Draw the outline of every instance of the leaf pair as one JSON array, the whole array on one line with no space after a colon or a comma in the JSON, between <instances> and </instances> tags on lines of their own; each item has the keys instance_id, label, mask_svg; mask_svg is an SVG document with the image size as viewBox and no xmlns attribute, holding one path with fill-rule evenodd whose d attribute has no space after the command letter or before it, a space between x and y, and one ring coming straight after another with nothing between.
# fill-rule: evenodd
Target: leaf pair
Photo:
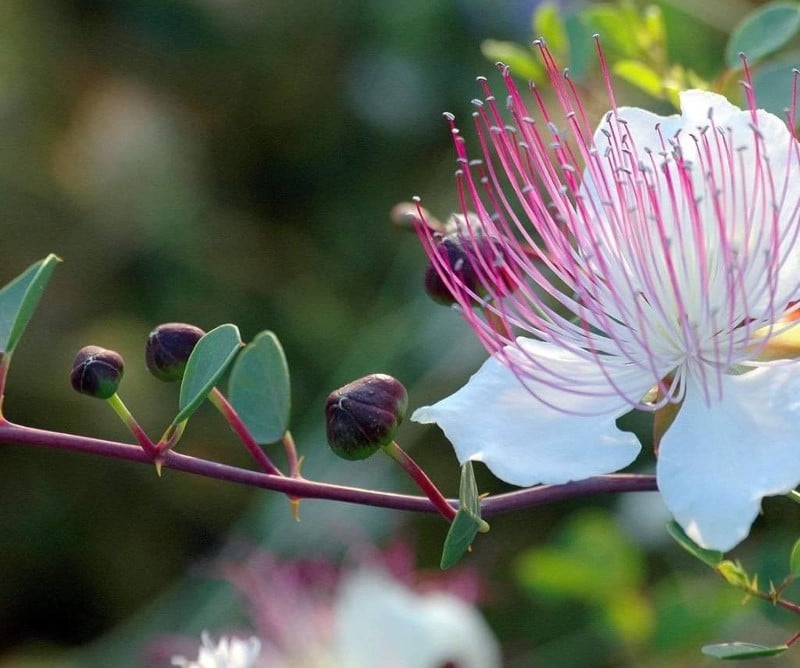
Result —
<instances>
[{"instance_id":1,"label":"leaf pair","mask_svg":"<svg viewBox=\"0 0 800 668\"><path fill-rule=\"evenodd\" d=\"M180 389L179 412L173 421L173 427L185 421L195 412L232 364L228 390L228 398L239 416L258 443L265 444L280 440L288 427L290 408L290 385L288 367L283 350L275 334L265 330L242 349L243 344L238 328L232 324L224 324L210 331L200 339L188 360Z\"/></svg>"}]
</instances>

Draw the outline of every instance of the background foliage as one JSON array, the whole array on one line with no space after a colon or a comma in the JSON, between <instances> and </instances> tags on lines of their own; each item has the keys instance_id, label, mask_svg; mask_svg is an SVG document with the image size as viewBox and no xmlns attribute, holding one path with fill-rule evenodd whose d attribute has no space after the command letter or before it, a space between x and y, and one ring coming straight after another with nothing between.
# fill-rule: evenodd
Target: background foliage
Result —
<instances>
[{"instance_id":1,"label":"background foliage","mask_svg":"<svg viewBox=\"0 0 800 668\"><path fill-rule=\"evenodd\" d=\"M279 334L292 371L293 426L308 474L357 484L403 487L386 460L340 466L326 451L321 431L323 398L330 390L368 372L387 372L407 382L414 407L454 389L477 367L483 355L458 317L426 300L421 290L424 257L414 237L391 227L388 215L392 205L417 193L441 217L456 207L451 148L441 111L454 111L467 129L475 75L492 71L479 46L485 41L525 44L534 34L529 20L538 3L500 0L316 0L312 2L245 0L3 0L0 7L0 225L3 235L3 282L51 250L64 258L14 360L5 404L10 419L32 425L125 440L125 430L103 406L70 392L67 378L73 353L88 342L116 349L128 360L121 395L154 437L172 417L178 397L145 374L142 355L146 334L160 321L188 321L208 329L222 322L236 322L247 339L266 327ZM236 619L236 598L210 578L209 560L226 548L227 535L290 557L321 549L339 556L347 545L400 532L414 541L422 567L436 568L445 528L440 520L313 502L303 503L301 525L292 523L284 498L168 472L160 481L148 467L5 445L0 451L0 666L139 666L141 643L163 632L198 633ZM503 643L508 666L705 666L699 645L733 638L784 641L793 621L761 604L747 604L668 539L657 500L648 496L566 503L498 518L469 558L491 592L484 609ZM700 3L659 1L666 33L662 61L713 82L722 73L728 36L759 2ZM797 515L787 501L767 502L766 519L737 555L761 573L781 578ZM409 424L400 439L451 495L457 491L459 467L441 435ZM245 466L249 460L207 406L193 421L180 449ZM669 99L634 78L618 86L619 100L669 112ZM775 58L784 69L798 60L789 39ZM586 6L576 1L559 3L560 16L574 16ZM500 490L500 484L478 470L481 491ZM789 90L789 80L766 87L780 97ZM610 35L610 51L631 45ZM800 665L790 651L780 665Z\"/></svg>"}]
</instances>

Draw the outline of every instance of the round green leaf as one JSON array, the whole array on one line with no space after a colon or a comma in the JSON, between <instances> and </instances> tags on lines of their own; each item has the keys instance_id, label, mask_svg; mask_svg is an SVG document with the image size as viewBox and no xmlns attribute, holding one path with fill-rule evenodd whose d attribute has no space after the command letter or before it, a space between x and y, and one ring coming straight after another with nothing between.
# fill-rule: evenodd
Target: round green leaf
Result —
<instances>
[{"instance_id":1,"label":"round green leaf","mask_svg":"<svg viewBox=\"0 0 800 668\"><path fill-rule=\"evenodd\" d=\"M712 657L725 660L742 660L754 658L760 658L779 655L788 649L787 645L774 646L770 647L756 644L740 642L732 642L704 646L702 649L703 654Z\"/></svg>"},{"instance_id":2,"label":"round green leaf","mask_svg":"<svg viewBox=\"0 0 800 668\"><path fill-rule=\"evenodd\" d=\"M775 2L764 6L747 16L733 31L726 47L726 64L733 69L738 69L742 66L738 53L744 53L751 64L776 51L786 44L800 29L800 6L793 2Z\"/></svg>"},{"instance_id":3,"label":"round green leaf","mask_svg":"<svg viewBox=\"0 0 800 668\"><path fill-rule=\"evenodd\" d=\"M60 260L57 256L50 254L45 258L33 264L20 275L0 290L0 352L9 355L13 352L31 318L56 265Z\"/></svg>"},{"instance_id":4,"label":"round green leaf","mask_svg":"<svg viewBox=\"0 0 800 668\"><path fill-rule=\"evenodd\" d=\"M237 358L230 375L228 397L231 403L257 442L261 444L274 443L282 438L288 427L290 415L290 380L287 362L282 348L275 334L268 330L257 335L253 341L247 345Z\"/></svg>"},{"instance_id":5,"label":"round green leaf","mask_svg":"<svg viewBox=\"0 0 800 668\"><path fill-rule=\"evenodd\" d=\"M242 344L238 328L232 324L224 324L210 331L198 341L189 358L181 385L179 403L179 412L172 424L177 424L187 419L200 405L229 366Z\"/></svg>"}]
</instances>

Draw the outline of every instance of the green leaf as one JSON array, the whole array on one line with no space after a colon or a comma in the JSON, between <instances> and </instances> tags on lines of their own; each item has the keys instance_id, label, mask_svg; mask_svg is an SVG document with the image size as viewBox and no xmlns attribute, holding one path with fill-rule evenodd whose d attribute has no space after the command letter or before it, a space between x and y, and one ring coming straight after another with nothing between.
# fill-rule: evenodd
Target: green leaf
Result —
<instances>
[{"instance_id":1,"label":"green leaf","mask_svg":"<svg viewBox=\"0 0 800 668\"><path fill-rule=\"evenodd\" d=\"M449 529L444 545L439 568L443 570L449 569L456 564L471 545L479 529L479 520L463 507L457 512L456 516Z\"/></svg>"},{"instance_id":2,"label":"green leaf","mask_svg":"<svg viewBox=\"0 0 800 668\"><path fill-rule=\"evenodd\" d=\"M467 461L461 468L461 474L459 494L460 508L449 529L444 545L440 565L443 570L451 567L457 563L465 551L469 548L478 532L485 533L489 531L489 525L480 516L480 500L471 461Z\"/></svg>"},{"instance_id":3,"label":"green leaf","mask_svg":"<svg viewBox=\"0 0 800 668\"><path fill-rule=\"evenodd\" d=\"M567 55L569 48L569 42L565 27L558 10L558 5L551 1L545 1L540 4L533 16L533 30L535 38L543 38L558 62L562 61Z\"/></svg>"},{"instance_id":4,"label":"green leaf","mask_svg":"<svg viewBox=\"0 0 800 668\"><path fill-rule=\"evenodd\" d=\"M784 119L784 110L791 107L792 82L793 72L800 62L800 50L793 50L778 58L762 65L753 74L753 85L756 95L758 106Z\"/></svg>"},{"instance_id":5,"label":"green leaf","mask_svg":"<svg viewBox=\"0 0 800 668\"><path fill-rule=\"evenodd\" d=\"M723 553L718 551L710 550L702 548L689 538L677 522L673 521L667 525L667 531L678 544L695 557L706 564L712 567L716 567L719 563L723 561Z\"/></svg>"},{"instance_id":6,"label":"green leaf","mask_svg":"<svg viewBox=\"0 0 800 668\"><path fill-rule=\"evenodd\" d=\"M252 342L247 345L237 357L230 374L228 397L234 408L258 443L263 444L273 443L280 440L288 428L290 413L290 380L287 362L281 345L275 334L269 331L264 331L257 335Z\"/></svg>"},{"instance_id":7,"label":"green leaf","mask_svg":"<svg viewBox=\"0 0 800 668\"><path fill-rule=\"evenodd\" d=\"M756 644L739 642L717 644L702 646L702 653L708 656L725 660L740 660L775 656L783 653L788 649L788 645L782 645L769 647Z\"/></svg>"},{"instance_id":8,"label":"green leaf","mask_svg":"<svg viewBox=\"0 0 800 668\"><path fill-rule=\"evenodd\" d=\"M487 533L490 529L489 524L481 518L480 499L474 475L472 461L468 461L462 465L459 492L459 501L460 507L470 513L478 524L478 530L482 533Z\"/></svg>"},{"instance_id":9,"label":"green leaf","mask_svg":"<svg viewBox=\"0 0 800 668\"><path fill-rule=\"evenodd\" d=\"M223 324L210 331L198 341L188 360L181 385L179 401L179 412L172 424L177 424L187 419L200 405L229 366L242 344L238 328L232 324Z\"/></svg>"},{"instance_id":10,"label":"green leaf","mask_svg":"<svg viewBox=\"0 0 800 668\"><path fill-rule=\"evenodd\" d=\"M800 28L800 6L792 2L775 2L764 6L745 17L733 31L726 47L726 64L733 69L741 69L740 53L744 53L751 64L776 51L790 41Z\"/></svg>"},{"instance_id":11,"label":"green leaf","mask_svg":"<svg viewBox=\"0 0 800 668\"><path fill-rule=\"evenodd\" d=\"M800 577L800 538L795 543L791 551L789 561L790 573L792 577L796 578Z\"/></svg>"},{"instance_id":12,"label":"green leaf","mask_svg":"<svg viewBox=\"0 0 800 668\"><path fill-rule=\"evenodd\" d=\"M484 56L493 62L501 62L510 67L514 75L525 79L540 80L544 74L544 68L534 55L532 51L528 48L512 42L492 40L484 40L481 44L481 50Z\"/></svg>"},{"instance_id":13,"label":"green leaf","mask_svg":"<svg viewBox=\"0 0 800 668\"><path fill-rule=\"evenodd\" d=\"M641 62L633 60L620 60L614 64L613 70L616 75L654 97L658 99L663 98L663 87L661 78L658 73L645 64Z\"/></svg>"},{"instance_id":14,"label":"green leaf","mask_svg":"<svg viewBox=\"0 0 800 668\"><path fill-rule=\"evenodd\" d=\"M52 254L34 264L0 290L0 353L10 356L13 352L31 318L56 265L61 260L56 256Z\"/></svg>"},{"instance_id":15,"label":"green leaf","mask_svg":"<svg viewBox=\"0 0 800 668\"><path fill-rule=\"evenodd\" d=\"M480 517L480 502L473 468L471 460L461 466L461 474L459 494L460 507L468 511L476 517Z\"/></svg>"},{"instance_id":16,"label":"green leaf","mask_svg":"<svg viewBox=\"0 0 800 668\"><path fill-rule=\"evenodd\" d=\"M740 588L747 588L750 583L750 579L747 573L739 562L735 562L728 560L723 560L716 565L715 569L727 583Z\"/></svg>"}]
</instances>

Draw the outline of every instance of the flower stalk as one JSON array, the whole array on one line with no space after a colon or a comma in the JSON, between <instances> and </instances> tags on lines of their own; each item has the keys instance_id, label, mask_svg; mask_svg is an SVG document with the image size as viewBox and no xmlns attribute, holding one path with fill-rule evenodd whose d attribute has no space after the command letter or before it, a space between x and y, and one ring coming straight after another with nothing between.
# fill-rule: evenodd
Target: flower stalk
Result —
<instances>
[{"instance_id":1,"label":"flower stalk","mask_svg":"<svg viewBox=\"0 0 800 668\"><path fill-rule=\"evenodd\" d=\"M128 429L144 451L153 458L161 453L159 448L155 445L124 403L118 393L115 393L106 400L109 405L114 411Z\"/></svg>"},{"instance_id":2,"label":"flower stalk","mask_svg":"<svg viewBox=\"0 0 800 668\"><path fill-rule=\"evenodd\" d=\"M266 474L278 476L284 475L273 463L256 441L234 408L227 399L216 387L209 393L208 399L222 415L256 462Z\"/></svg>"},{"instance_id":3,"label":"flower stalk","mask_svg":"<svg viewBox=\"0 0 800 668\"><path fill-rule=\"evenodd\" d=\"M278 492L304 499L319 499L412 512L439 513L440 509L426 496L414 496L338 485L263 473L170 451L163 454L163 467L173 470L229 482ZM500 494L481 500L482 517L490 517L525 508L594 494L652 491L657 490L655 476L617 474L561 485L545 486ZM5 421L0 423L0 443L8 445L24 445L57 449L152 465L151 457L138 445L28 427ZM458 499L447 499L447 504L458 507Z\"/></svg>"},{"instance_id":4,"label":"flower stalk","mask_svg":"<svg viewBox=\"0 0 800 668\"><path fill-rule=\"evenodd\" d=\"M389 445L383 446L382 451L399 465L412 479L415 483L433 504L440 513L448 522L452 522L455 518L457 511L447 500L429 477L409 455L393 440Z\"/></svg>"}]
</instances>

